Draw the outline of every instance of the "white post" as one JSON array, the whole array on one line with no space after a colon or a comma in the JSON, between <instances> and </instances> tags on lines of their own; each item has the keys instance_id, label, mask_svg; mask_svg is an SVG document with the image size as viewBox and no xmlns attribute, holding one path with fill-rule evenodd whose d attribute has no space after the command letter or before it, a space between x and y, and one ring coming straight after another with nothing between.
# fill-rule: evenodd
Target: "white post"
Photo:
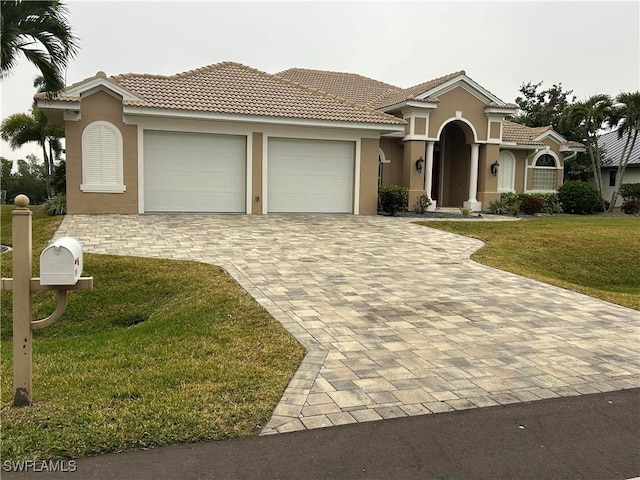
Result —
<instances>
[{"instance_id":1,"label":"white post","mask_svg":"<svg viewBox=\"0 0 640 480\"><path fill-rule=\"evenodd\" d=\"M29 201L28 197L24 195L18 195L14 201L17 207L12 211L13 263L13 389L14 394L13 405L18 406L30 405L32 400L32 337L31 324L32 312L31 289L30 285L32 272L32 212L28 209Z\"/></svg>"},{"instance_id":2,"label":"white post","mask_svg":"<svg viewBox=\"0 0 640 480\"><path fill-rule=\"evenodd\" d=\"M425 192L431 201L431 205L427 209L427 211L436 211L436 201L432 197L433 164L434 149L435 141L428 141L427 144L426 154L425 177L425 183L424 188Z\"/></svg>"},{"instance_id":3,"label":"white post","mask_svg":"<svg viewBox=\"0 0 640 480\"><path fill-rule=\"evenodd\" d=\"M471 160L470 164L469 187L469 198L467 202L464 202L464 206L474 211L481 211L481 205L477 198L478 162L479 164L479 144L475 143L471 145Z\"/></svg>"}]
</instances>

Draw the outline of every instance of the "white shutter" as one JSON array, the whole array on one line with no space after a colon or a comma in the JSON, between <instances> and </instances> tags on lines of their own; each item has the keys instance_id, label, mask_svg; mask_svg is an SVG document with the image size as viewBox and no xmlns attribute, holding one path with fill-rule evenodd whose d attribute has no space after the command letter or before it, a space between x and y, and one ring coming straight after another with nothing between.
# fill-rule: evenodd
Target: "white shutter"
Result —
<instances>
[{"instance_id":1,"label":"white shutter","mask_svg":"<svg viewBox=\"0 0 640 480\"><path fill-rule=\"evenodd\" d=\"M123 155L122 138L119 130L112 123L101 121L90 123L82 133L82 170L83 182L80 189L84 192L122 193L127 189L123 184Z\"/></svg>"},{"instance_id":2,"label":"white shutter","mask_svg":"<svg viewBox=\"0 0 640 480\"><path fill-rule=\"evenodd\" d=\"M498 192L511 192L515 191L514 185L515 181L515 158L511 152L507 151L501 151L499 157L498 184Z\"/></svg>"}]
</instances>

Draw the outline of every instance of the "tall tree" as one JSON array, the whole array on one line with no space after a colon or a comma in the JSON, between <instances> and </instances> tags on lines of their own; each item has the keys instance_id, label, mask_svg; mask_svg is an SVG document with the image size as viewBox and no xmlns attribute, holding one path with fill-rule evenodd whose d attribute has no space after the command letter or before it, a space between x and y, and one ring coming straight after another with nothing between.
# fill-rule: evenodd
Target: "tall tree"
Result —
<instances>
[{"instance_id":1,"label":"tall tree","mask_svg":"<svg viewBox=\"0 0 640 480\"><path fill-rule=\"evenodd\" d=\"M5 141L7 141L12 149L19 148L27 143L34 142L38 144L42 149L44 161L44 176L47 187L47 196L51 197L53 193L51 186L51 180L55 165L54 161L59 158L62 151L62 147L60 139L64 136L64 127L57 126L50 123L46 117L38 107L34 105L32 109L29 113L21 113L13 114L4 119L0 125L0 137Z\"/></svg>"},{"instance_id":2,"label":"tall tree","mask_svg":"<svg viewBox=\"0 0 640 480\"><path fill-rule=\"evenodd\" d=\"M598 144L598 132L609 125L612 113L612 99L607 95L599 94L582 101L577 102L567 107L561 122L563 128L575 131L578 136L582 136L578 140L586 144L587 149L591 162L597 190L601 199L603 190L601 167L602 163L602 152Z\"/></svg>"},{"instance_id":3,"label":"tall tree","mask_svg":"<svg viewBox=\"0 0 640 480\"><path fill-rule=\"evenodd\" d=\"M615 181L615 185L608 211L613 211L618 197L626 169L636 142L640 128L640 91L634 92L623 92L616 97L616 104L613 108L611 116L611 126L617 126L618 137L621 139L626 136L625 142L616 173Z\"/></svg>"},{"instance_id":4,"label":"tall tree","mask_svg":"<svg viewBox=\"0 0 640 480\"><path fill-rule=\"evenodd\" d=\"M77 38L73 33L67 19L67 10L63 3L58 0L40 0L36 1L18 0L2 0L0 4L0 78L6 77L16 65L20 56L23 55L41 71L45 86L45 90L51 94L61 90L65 87L64 72L70 61L76 54L78 49Z\"/></svg>"},{"instance_id":5,"label":"tall tree","mask_svg":"<svg viewBox=\"0 0 640 480\"><path fill-rule=\"evenodd\" d=\"M530 127L540 127L551 126L559 133L569 140L577 140L570 129L565 129L561 123L561 118L564 111L575 99L575 96L571 97L572 90L564 91L561 83L555 84L551 87L547 89L541 89L543 81L535 84L529 82L526 84L522 84L519 90L523 96L518 96L515 101L519 108L519 112L511 119L514 121Z\"/></svg>"}]
</instances>

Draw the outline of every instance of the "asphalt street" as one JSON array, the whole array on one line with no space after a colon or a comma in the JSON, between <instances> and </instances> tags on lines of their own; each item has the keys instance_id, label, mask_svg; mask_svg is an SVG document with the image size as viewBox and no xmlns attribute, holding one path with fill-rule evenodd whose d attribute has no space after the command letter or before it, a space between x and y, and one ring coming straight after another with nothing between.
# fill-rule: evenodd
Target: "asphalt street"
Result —
<instances>
[{"instance_id":1,"label":"asphalt street","mask_svg":"<svg viewBox=\"0 0 640 480\"><path fill-rule=\"evenodd\" d=\"M241 439L165 447L78 459L74 465L75 472L43 472L3 473L2 478L37 479L126 479L145 480L184 479L536 479L628 479L640 476L640 388L619 391L395 419Z\"/></svg>"}]
</instances>

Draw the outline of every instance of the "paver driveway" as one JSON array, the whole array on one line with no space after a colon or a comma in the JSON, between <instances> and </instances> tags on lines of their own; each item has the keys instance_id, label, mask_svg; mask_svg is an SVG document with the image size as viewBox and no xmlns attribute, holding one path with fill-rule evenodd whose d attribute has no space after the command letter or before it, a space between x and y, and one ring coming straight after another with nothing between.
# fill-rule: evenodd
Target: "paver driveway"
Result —
<instances>
[{"instance_id":1,"label":"paver driveway","mask_svg":"<svg viewBox=\"0 0 640 480\"><path fill-rule=\"evenodd\" d=\"M262 434L405 416L639 387L639 312L476 264L468 258L481 242L409 223L408 219L368 216L283 216L207 215L85 216L67 216L56 235L78 237L86 252L196 260L222 266L308 349L308 353Z\"/></svg>"}]
</instances>

